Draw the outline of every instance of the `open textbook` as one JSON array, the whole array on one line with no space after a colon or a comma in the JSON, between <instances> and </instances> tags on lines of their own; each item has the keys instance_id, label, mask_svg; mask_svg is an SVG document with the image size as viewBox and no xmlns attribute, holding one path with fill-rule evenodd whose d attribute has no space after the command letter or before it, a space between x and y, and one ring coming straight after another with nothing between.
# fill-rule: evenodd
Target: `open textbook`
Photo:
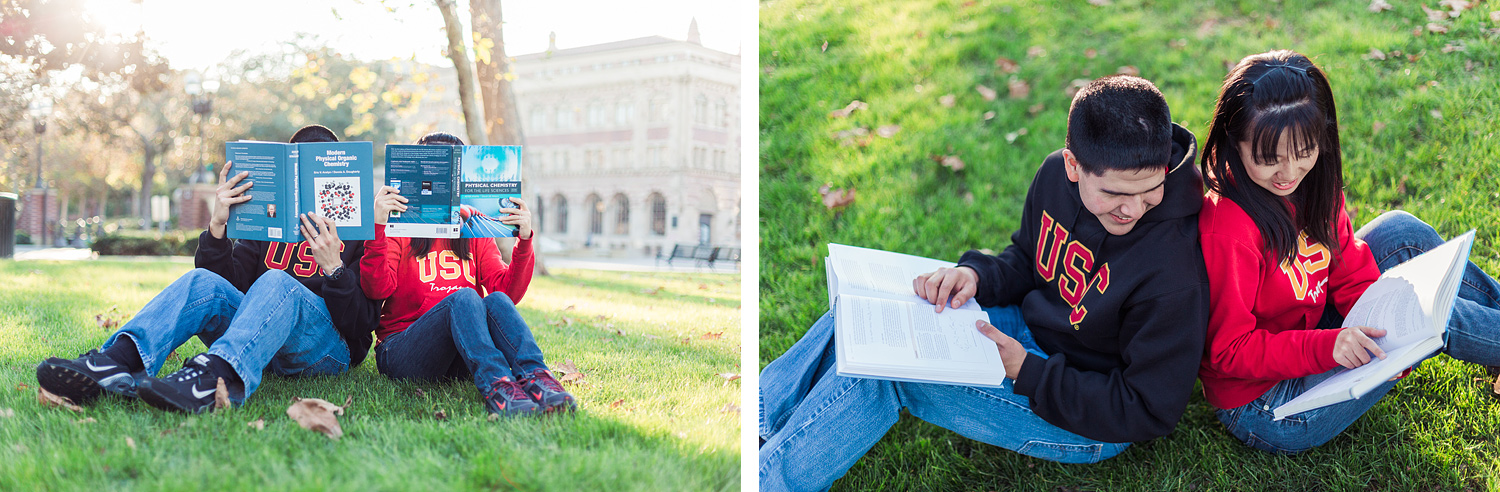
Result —
<instances>
[{"instance_id":1,"label":"open textbook","mask_svg":"<svg viewBox=\"0 0 1500 492\"><path fill-rule=\"evenodd\" d=\"M515 226L502 223L500 219L509 215L500 210L515 208L511 198L520 198L521 176L521 146L482 146L398 145L388 144L385 148L387 182L408 200L406 212L391 212L384 232L391 237L467 238L482 237L514 237L517 231Z\"/></svg>"},{"instance_id":2,"label":"open textbook","mask_svg":"<svg viewBox=\"0 0 1500 492\"><path fill-rule=\"evenodd\" d=\"M230 215L226 228L228 238L297 243L303 241L299 213L315 213L335 221L339 238L345 240L373 240L373 143L367 142L280 143L241 140L224 143L227 160L233 163L231 173L249 172L245 181L256 184L247 191L250 201L229 206Z\"/></svg>"},{"instance_id":3,"label":"open textbook","mask_svg":"<svg viewBox=\"0 0 1500 492\"><path fill-rule=\"evenodd\" d=\"M896 253L829 243L829 256L825 258L831 307L835 312L836 373L841 376L975 386L1000 387L1004 382L1005 372L997 346L974 327L976 320L990 321L988 316L972 299L959 308L946 308L940 313L935 312L935 306L914 293L912 281L916 276L955 265L950 262Z\"/></svg>"},{"instance_id":4,"label":"open textbook","mask_svg":"<svg viewBox=\"0 0 1500 492\"><path fill-rule=\"evenodd\" d=\"M1274 419L1279 420L1291 415L1362 397L1381 384L1442 348L1443 338L1475 235L1472 230L1385 272L1364 293L1350 310L1342 326L1366 326L1385 330L1387 335L1373 339L1386 354L1386 359L1373 358L1370 362L1357 368L1339 372L1274 410Z\"/></svg>"}]
</instances>

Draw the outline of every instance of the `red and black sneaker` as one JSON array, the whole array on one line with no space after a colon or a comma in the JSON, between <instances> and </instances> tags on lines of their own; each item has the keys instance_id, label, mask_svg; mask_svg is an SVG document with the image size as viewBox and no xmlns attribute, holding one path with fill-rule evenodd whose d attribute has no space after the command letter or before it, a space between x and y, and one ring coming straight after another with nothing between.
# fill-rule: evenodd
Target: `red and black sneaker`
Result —
<instances>
[{"instance_id":1,"label":"red and black sneaker","mask_svg":"<svg viewBox=\"0 0 1500 492\"><path fill-rule=\"evenodd\" d=\"M504 416L512 416L534 414L540 413L542 409L527 393L520 384L508 377L502 377L494 381L485 396L486 407L490 413L498 414Z\"/></svg>"},{"instance_id":2,"label":"red and black sneaker","mask_svg":"<svg viewBox=\"0 0 1500 492\"><path fill-rule=\"evenodd\" d=\"M563 389L561 385L547 369L535 369L532 374L521 382L526 392L542 406L545 412L572 411L577 407L574 397Z\"/></svg>"}]
</instances>

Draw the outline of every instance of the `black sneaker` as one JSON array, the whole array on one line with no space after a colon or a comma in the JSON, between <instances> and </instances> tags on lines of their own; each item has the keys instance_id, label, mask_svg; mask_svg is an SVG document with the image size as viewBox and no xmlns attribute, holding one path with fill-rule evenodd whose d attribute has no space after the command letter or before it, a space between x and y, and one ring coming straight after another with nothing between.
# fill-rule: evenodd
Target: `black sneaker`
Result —
<instances>
[{"instance_id":1,"label":"black sneaker","mask_svg":"<svg viewBox=\"0 0 1500 492\"><path fill-rule=\"evenodd\" d=\"M537 369L527 378L522 380L523 387L529 395L543 406L545 412L566 411L572 411L577 407L574 397L563 389L561 385L547 369Z\"/></svg>"},{"instance_id":2,"label":"black sneaker","mask_svg":"<svg viewBox=\"0 0 1500 492\"><path fill-rule=\"evenodd\" d=\"M515 416L541 413L542 409L526 392L520 385L509 377L503 377L493 382L490 390L485 396L486 407L490 413L498 414L504 416Z\"/></svg>"},{"instance_id":3,"label":"black sneaker","mask_svg":"<svg viewBox=\"0 0 1500 492\"><path fill-rule=\"evenodd\" d=\"M51 357L37 365L37 379L40 386L49 392L69 399L78 405L87 404L105 393L115 394L129 398L136 398L137 379L145 374L133 374L122 364L95 349L82 354L76 359L66 359Z\"/></svg>"},{"instance_id":4,"label":"black sneaker","mask_svg":"<svg viewBox=\"0 0 1500 492\"><path fill-rule=\"evenodd\" d=\"M154 407L164 410L198 414L210 409L214 404L218 377L211 368L208 353L197 355L185 362L182 368L162 378L145 377L140 382L138 390L140 399Z\"/></svg>"}]
</instances>

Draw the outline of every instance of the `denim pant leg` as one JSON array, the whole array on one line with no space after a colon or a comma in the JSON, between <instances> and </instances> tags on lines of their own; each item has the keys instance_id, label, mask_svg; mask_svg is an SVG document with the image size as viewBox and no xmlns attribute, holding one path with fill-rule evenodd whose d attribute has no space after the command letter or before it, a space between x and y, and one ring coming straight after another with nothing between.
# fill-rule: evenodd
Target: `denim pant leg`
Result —
<instances>
[{"instance_id":1,"label":"denim pant leg","mask_svg":"<svg viewBox=\"0 0 1500 492\"><path fill-rule=\"evenodd\" d=\"M349 363L349 349L333 326L325 301L282 270L269 270L260 276L246 293L239 313L231 322L221 338L210 345L208 353L222 358L230 364L243 382L243 388L230 388L230 399L239 404L256 391L268 366L277 374L281 376L338 374L346 370Z\"/></svg>"},{"instance_id":2,"label":"denim pant leg","mask_svg":"<svg viewBox=\"0 0 1500 492\"><path fill-rule=\"evenodd\" d=\"M394 379L436 380L449 376L456 360L461 360L472 375L474 383L482 392L488 390L489 383L502 377L512 377L510 367L503 354L496 346L486 327L484 302L473 289L460 289L452 293L435 305L400 333L390 336L378 346L376 354L380 372Z\"/></svg>"},{"instance_id":3,"label":"denim pant leg","mask_svg":"<svg viewBox=\"0 0 1500 492\"><path fill-rule=\"evenodd\" d=\"M536 369L546 370L542 351L535 341L532 333L510 298L502 292L494 292L484 298L487 325L491 337L496 343L515 374L528 378Z\"/></svg>"},{"instance_id":4,"label":"denim pant leg","mask_svg":"<svg viewBox=\"0 0 1500 492\"><path fill-rule=\"evenodd\" d=\"M818 380L835 361L833 336L834 314L830 311L819 318L793 346L766 366L759 374L759 437L768 440L779 431Z\"/></svg>"},{"instance_id":5,"label":"denim pant leg","mask_svg":"<svg viewBox=\"0 0 1500 492\"><path fill-rule=\"evenodd\" d=\"M1465 267L1460 286L1444 337L1445 345L1444 352L1456 359L1487 366L1500 366L1500 284L1471 261ZM1440 245L1445 241L1432 227L1408 213L1401 211L1391 211L1383 214L1361 228L1355 235L1368 243L1382 272Z\"/></svg>"},{"instance_id":6,"label":"denim pant leg","mask_svg":"<svg viewBox=\"0 0 1500 492\"><path fill-rule=\"evenodd\" d=\"M1242 442L1258 450L1287 455L1301 453L1330 441L1370 409L1396 385L1397 381L1386 381L1361 398L1350 400L1289 416L1279 421L1273 420L1273 410L1326 379L1341 372L1344 368L1337 368L1324 373L1282 381L1254 401L1238 408L1216 411L1216 415L1230 433Z\"/></svg>"},{"instance_id":7,"label":"denim pant leg","mask_svg":"<svg viewBox=\"0 0 1500 492\"><path fill-rule=\"evenodd\" d=\"M207 346L222 336L241 305L243 294L224 278L206 269L194 269L170 284L107 340L102 348L108 348L118 341L120 336L129 336L135 343L147 374L155 376L171 352L196 334Z\"/></svg>"},{"instance_id":8,"label":"denim pant leg","mask_svg":"<svg viewBox=\"0 0 1500 492\"><path fill-rule=\"evenodd\" d=\"M1037 457L1064 462L1095 462L1123 452L1127 444L1102 443L1077 436L1043 421L1029 410L1029 399L1012 393L1009 388L981 388L921 383L911 383L838 376L831 364L800 401L796 402L760 450L759 474L761 490L823 490L845 474L898 420L900 408L909 408L913 415L972 438ZM991 310L992 325L1035 348L1017 308ZM796 400L783 388L771 390L768 386L799 384L800 378L787 381L761 379L762 391L776 394L772 405L785 406L781 400ZM805 347L793 356L806 367L816 366L816 358L807 354L820 347ZM821 327L808 333L814 337L826 336L828 323ZM777 369L772 377L796 375L799 371ZM817 338L804 337L798 344L816 345ZM763 394L763 407L770 400Z\"/></svg>"}]
</instances>

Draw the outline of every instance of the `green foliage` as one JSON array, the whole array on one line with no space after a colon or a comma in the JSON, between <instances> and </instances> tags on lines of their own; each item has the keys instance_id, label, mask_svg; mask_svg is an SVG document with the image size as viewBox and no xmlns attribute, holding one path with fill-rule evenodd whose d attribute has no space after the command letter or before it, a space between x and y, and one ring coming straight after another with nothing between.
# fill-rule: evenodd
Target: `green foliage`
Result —
<instances>
[{"instance_id":1,"label":"green foliage","mask_svg":"<svg viewBox=\"0 0 1500 492\"><path fill-rule=\"evenodd\" d=\"M727 490L739 485L739 383L716 375L739 372L739 278L731 275L637 274L563 270L534 280L519 307L553 369L570 360L585 374L583 381L563 383L581 402L573 416L490 420L472 382L422 383L394 382L377 373L373 357L344 375L324 378L281 378L268 373L259 390L240 408L197 416L160 412L140 402L107 397L78 414L37 404L35 364L49 356L70 357L100 345L115 329L101 327L95 315L123 322L189 267L165 262L0 262L0 404L0 490L202 490L205 486L217 490ZM345 434L339 442L300 428L285 413L292 397L314 397L342 403L348 395L354 402L338 420ZM170 372L205 347L195 338L170 355L161 372ZM246 424L263 419L264 430Z\"/></svg>"},{"instance_id":2,"label":"green foliage","mask_svg":"<svg viewBox=\"0 0 1500 492\"><path fill-rule=\"evenodd\" d=\"M1269 49L1292 48L1307 54L1330 74L1339 108L1348 204L1357 226L1388 210L1402 208L1433 224L1445 237L1478 228L1472 259L1492 275L1500 270L1500 195L1491 181L1500 169L1493 114L1500 113L1498 23L1489 19L1490 3L1439 24L1450 28L1447 34L1432 34L1419 4L1398 4L1390 12L1368 13L1365 2L1235 2L1115 0L1108 5L1000 0L844 1L782 0L761 3L760 48L761 261L760 360L762 366L787 350L827 307L821 259L831 241L954 260L967 249L1000 250L1009 243L1028 184L1043 157L1063 145L1070 84L1133 67L1162 88L1176 120L1202 137L1228 63ZM1208 404L1196 395L1177 431L1096 466L1061 465L1030 459L906 417L836 485L841 488L901 490L1076 489L1123 490L1393 490L1494 488L1500 408L1474 380L1480 369L1441 356L1429 362L1333 442L1299 457L1275 457L1248 449L1224 432ZM856 202L836 212L820 204L818 187L857 188ZM967 165L961 172L940 165L934 156L958 155ZM869 104L842 119L828 115L856 100ZM1024 98L1007 98L1012 83L1030 88ZM901 125L891 138L876 136L876 128ZM985 100L977 84L999 91L999 99ZM1000 57L1018 64L1013 74L1003 69ZM1373 47L1387 56L1383 60L1367 57ZM948 94L955 96L951 108L939 103Z\"/></svg>"},{"instance_id":3,"label":"green foliage","mask_svg":"<svg viewBox=\"0 0 1500 492\"><path fill-rule=\"evenodd\" d=\"M91 250L101 255L150 256L192 256L196 252L199 236L195 235L190 236L180 231L176 231L160 235L153 232L132 231L128 232L122 230L118 233L99 236L90 246Z\"/></svg>"}]
</instances>

